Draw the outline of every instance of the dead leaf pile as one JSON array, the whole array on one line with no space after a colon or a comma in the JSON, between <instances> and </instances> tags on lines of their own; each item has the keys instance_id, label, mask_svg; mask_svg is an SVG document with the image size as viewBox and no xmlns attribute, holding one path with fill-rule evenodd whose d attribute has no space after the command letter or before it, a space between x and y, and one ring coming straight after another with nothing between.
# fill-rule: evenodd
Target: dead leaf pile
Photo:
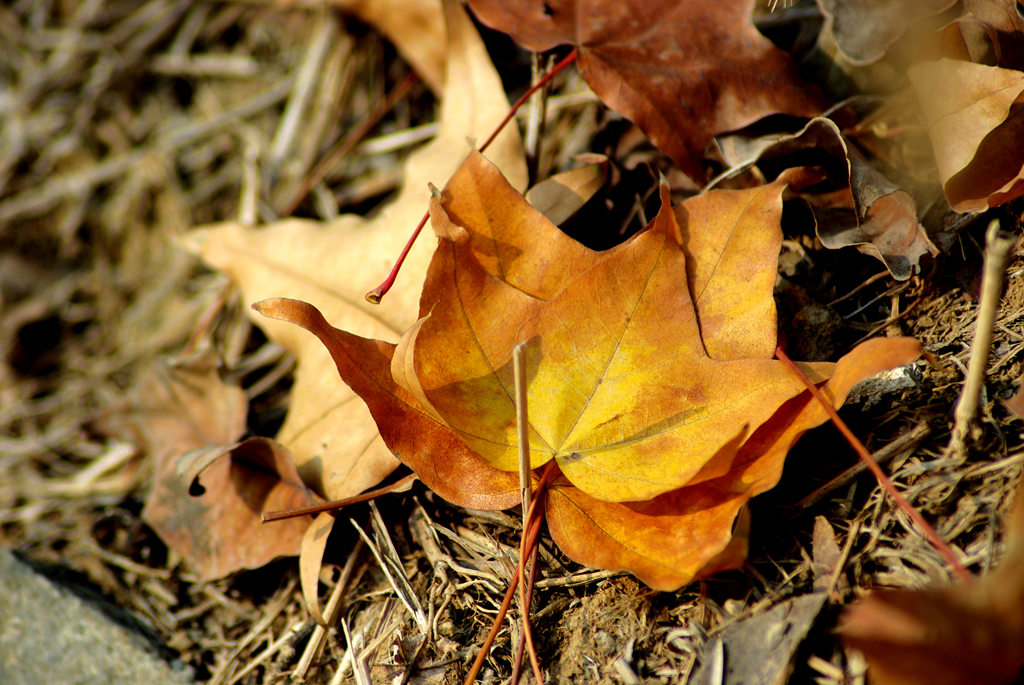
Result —
<instances>
[{"instance_id":1,"label":"dead leaf pile","mask_svg":"<svg viewBox=\"0 0 1024 685\"><path fill-rule=\"evenodd\" d=\"M776 334L772 288L780 239L781 186L707 193L672 209L664 186L661 211L646 230L606 253L593 252L564 235L522 198L483 157L473 152L431 206L432 223L440 240L425 280L419 319L396 346L356 336L331 326L313 306L293 300L272 299L256 305L262 314L295 322L315 333L331 352L342 378L366 401L388 447L433 490L453 503L476 508L506 508L518 499L516 426L511 363L512 349L525 342L529 384L531 468L554 462L561 474L546 502L551 535L568 555L590 566L630 570L656 589L674 589L702 574L738 565L746 555L742 536L732 537L738 514L748 499L776 483L785 453L801 433L825 420L825 414L783 364L772 359ZM920 346L910 339L888 339L862 345L836 364L804 364L804 373L820 382L838 405L856 381L918 357Z\"/></svg>"},{"instance_id":2,"label":"dead leaf pile","mask_svg":"<svg viewBox=\"0 0 1024 685\"><path fill-rule=\"evenodd\" d=\"M1024 87L1024 53L1022 37L1024 23L1015 0L972 0L962 3L939 0L912 4L883 0L867 3L838 0L817 0L827 21L818 41L821 50L832 57L834 69L846 79L860 83L862 90L899 93L902 100L916 99L919 108L908 121L895 126L926 126L938 179L947 204L957 213L978 212L1004 204L1024 194L1024 155L1018 142L1021 136L1020 112ZM878 143L891 149L890 133L885 123L876 120ZM900 161L883 157L884 162Z\"/></svg>"},{"instance_id":3,"label":"dead leaf pile","mask_svg":"<svg viewBox=\"0 0 1024 685\"><path fill-rule=\"evenodd\" d=\"M259 437L216 452L242 464L253 450L280 472L293 453L298 482L328 500L345 498L373 486L404 461L435 493L472 508L506 508L518 500L516 429L510 363L512 348L525 343L529 371L531 468L554 464L561 475L546 498L550 533L569 555L588 565L631 570L654 587L675 588L704 573L735 566L744 556L742 510L748 499L776 483L785 454L801 433L827 419L800 383L773 358L776 342L775 283L783 198L799 197L813 209L816 234L827 248L855 245L880 259L898 280L920 271L920 258L937 252L920 220L919 198L890 178L853 137L871 138L819 115L826 99L800 80L787 56L763 37L750 21L754 3L510 2L470 1L476 16L534 50L574 45L582 75L606 103L634 120L690 177L703 180L709 159L724 163L722 178L747 172L740 189L703 192L673 208L663 187L661 212L643 232L611 251L596 253L569 238L520 194L527 184L525 163L516 131L503 133L489 150L490 163L474 151L454 170L466 136L483 139L508 107L501 84L467 16L454 1L443 2L449 41L440 135L409 159L402 193L373 219L346 215L327 225L289 219L260 229L231 223L194 231L187 246L240 284L246 301L262 300L257 324L300 359L289 415L275 441ZM915 341L893 339L859 346L836 364L805 364L803 370L840 405L853 383L918 356ZM384 309L367 304L362 295L387 269L421 210L427 182L452 178L430 204L438 247L422 239L414 248ZM830 33L857 62L876 62L897 40L895 28L875 38L851 29L841 2L826 3ZM814 117L799 130L761 137L737 131L775 113ZM534 196L557 220L567 218L586 198L557 184L552 197ZM330 516L307 531L303 566L319 564ZM592 193L604 176L589 169L568 182ZM871 15L880 22L901 10L881 2ZM420 68L433 84L438 59L428 54ZM346 4L363 18L386 25L362 3ZM319 336L326 348L294 327L268 318L297 322ZM402 28L403 50L415 49Z\"/></svg>"}]
</instances>

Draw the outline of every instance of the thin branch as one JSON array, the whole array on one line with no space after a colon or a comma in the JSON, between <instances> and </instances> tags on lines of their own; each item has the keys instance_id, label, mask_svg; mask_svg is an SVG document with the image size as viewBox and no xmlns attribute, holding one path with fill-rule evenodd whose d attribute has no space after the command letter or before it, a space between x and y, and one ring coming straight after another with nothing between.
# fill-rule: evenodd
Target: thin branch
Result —
<instances>
[{"instance_id":1,"label":"thin branch","mask_svg":"<svg viewBox=\"0 0 1024 685\"><path fill-rule=\"evenodd\" d=\"M977 413L987 368L995 320L999 304L1007 264L1013 249L1017 242L1017 236L1000 230L999 219L994 219L987 228L980 302L965 382L954 412L954 426L949 444L946 449L945 456L961 460L965 457L967 440L976 424Z\"/></svg>"}]
</instances>

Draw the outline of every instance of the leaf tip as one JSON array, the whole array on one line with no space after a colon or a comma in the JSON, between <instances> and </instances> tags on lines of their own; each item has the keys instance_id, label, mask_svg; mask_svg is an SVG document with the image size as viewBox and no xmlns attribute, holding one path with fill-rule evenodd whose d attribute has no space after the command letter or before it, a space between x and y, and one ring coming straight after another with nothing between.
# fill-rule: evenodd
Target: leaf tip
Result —
<instances>
[{"instance_id":1,"label":"leaf tip","mask_svg":"<svg viewBox=\"0 0 1024 685\"><path fill-rule=\"evenodd\" d=\"M280 302L282 298L268 298L251 303L250 307L258 313L269 318L279 318L279 307L277 306Z\"/></svg>"}]
</instances>

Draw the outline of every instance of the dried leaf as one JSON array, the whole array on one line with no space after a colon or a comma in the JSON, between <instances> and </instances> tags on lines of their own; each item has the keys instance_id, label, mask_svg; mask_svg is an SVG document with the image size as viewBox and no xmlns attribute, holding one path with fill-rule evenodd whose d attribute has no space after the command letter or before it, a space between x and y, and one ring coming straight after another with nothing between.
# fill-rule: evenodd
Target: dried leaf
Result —
<instances>
[{"instance_id":1,"label":"dried leaf","mask_svg":"<svg viewBox=\"0 0 1024 685\"><path fill-rule=\"evenodd\" d=\"M526 339L534 467L554 459L566 478L557 482L548 499L549 526L556 541L575 559L598 566L629 569L656 588L672 589L701 574L738 565L745 554L745 541L732 530L744 502L777 482L785 453L802 432L826 419L824 412L778 362L768 358L711 359L706 344L724 357L770 348L759 338L775 335L773 308L729 296L729 283L756 299L771 301L770 273L774 277L780 235L777 226L756 230L757 217L777 225L781 186L727 192L684 205L683 218L707 231L684 231L667 202L651 226L619 248L596 254L560 234L479 155L471 155L431 206L435 229L442 238L424 288L423 317L396 348L332 328L314 308L301 302L274 300L259 304L262 313L293 321L314 332L330 350L344 379L366 400L387 444L443 498L479 506L507 506L517 499L517 462L508 358L516 343ZM872 340L840 361L835 379L825 389L839 405L852 384L880 369L912 360L921 350L914 340ZM737 258L749 245L751 231L773 245ZM804 369L821 380L832 372L833 364L804 365ZM732 342L738 331L754 340ZM729 197L740 209L715 202ZM741 323L726 325L729 310ZM695 261L691 279L686 262Z\"/></svg>"},{"instance_id":2,"label":"dried leaf","mask_svg":"<svg viewBox=\"0 0 1024 685\"><path fill-rule=\"evenodd\" d=\"M532 468L554 459L571 483L600 499L618 501L645 500L672 489L722 474L749 428L765 422L783 402L802 391L800 383L781 363L769 358L719 361L706 356L693 304L683 284L687 282L686 256L677 243L680 230L663 189L663 209L648 229L623 245L591 258L594 264L574 279L560 282L544 300L521 290L518 267L530 259L520 254L501 279L488 273L474 257L474 238L441 241L424 284L423 307L430 312L404 336L396 357L411 349L411 373L392 367L397 382L439 414L472 450L499 470L516 471L518 462L511 357L514 346L527 343ZM574 265L555 250L557 230L519 196L516 203L492 206L491 223L469 232L476 236L502 225L508 233L527 223L539 230L531 235L533 257ZM823 380L832 366L808 365L808 374ZM431 215L445 212L437 198ZM548 269L544 271L567 274L574 269Z\"/></svg>"},{"instance_id":3,"label":"dried leaf","mask_svg":"<svg viewBox=\"0 0 1024 685\"><path fill-rule=\"evenodd\" d=\"M752 497L773 487L781 476L785 455L804 432L828 420L825 410L806 391L785 404L743 444L727 474L699 485L680 488L646 502L618 503L600 501L573 488L556 488L549 499L548 524L551 535L565 553L581 563L602 568L628 569L655 589L674 590L699 575L740 566L746 557L745 548L728 550L734 522L743 505ZM911 362L922 353L918 342L902 338L869 340L838 361L834 374L822 389L836 407L841 406L850 389L860 381L885 369Z\"/></svg>"},{"instance_id":4,"label":"dried leaf","mask_svg":"<svg viewBox=\"0 0 1024 685\"><path fill-rule=\"evenodd\" d=\"M835 537L835 532L826 518L820 515L815 517L812 542L812 552L814 579L813 584L815 590L831 591L833 575L837 573L843 556Z\"/></svg>"},{"instance_id":5,"label":"dried leaf","mask_svg":"<svg viewBox=\"0 0 1024 685\"><path fill-rule=\"evenodd\" d=\"M556 174L532 186L525 194L527 201L553 224L560 225L578 211L607 182L608 168L607 157L598 162L587 164L578 168Z\"/></svg>"},{"instance_id":6,"label":"dried leaf","mask_svg":"<svg viewBox=\"0 0 1024 685\"><path fill-rule=\"evenodd\" d=\"M706 660L690 681L694 685L783 685L789 682L798 648L817 618L826 602L827 594L819 592L787 599L766 610L732 624L719 636L724 648L724 667L721 679L714 679L712 675L711 660Z\"/></svg>"},{"instance_id":7,"label":"dried leaf","mask_svg":"<svg viewBox=\"0 0 1024 685\"><path fill-rule=\"evenodd\" d=\"M848 645L864 653L868 661L871 682L880 685L997 685L1017 682L1024 666L1024 579L1020 570L1024 560L1024 487L1020 487L1007 523L1007 550L998 568L970 584L937 589L875 591L846 610L840 624L842 639Z\"/></svg>"},{"instance_id":8,"label":"dried leaf","mask_svg":"<svg viewBox=\"0 0 1024 685\"><path fill-rule=\"evenodd\" d=\"M532 50L542 51L561 44L577 45L579 70L597 95L610 107L636 122L645 133L693 179L704 179L701 162L704 148L714 135L744 127L768 115L780 113L811 116L823 109L814 88L801 82L788 56L760 34L750 21L754 0L727 3L678 0L635 0L631 2L592 0L469 0L470 7L483 23L510 34L517 42Z\"/></svg>"},{"instance_id":9,"label":"dried leaf","mask_svg":"<svg viewBox=\"0 0 1024 685\"><path fill-rule=\"evenodd\" d=\"M321 512L308 527L302 537L301 548L299 556L299 571L304 603L310 615L318 624L326 627L327 622L320 607L318 592L320 572L328 540L336 519L332 512Z\"/></svg>"},{"instance_id":10,"label":"dried leaf","mask_svg":"<svg viewBox=\"0 0 1024 685\"><path fill-rule=\"evenodd\" d=\"M903 36L911 22L946 10L954 4L956 0L926 0L922 2L908 3L902 0L817 0L818 5L826 19L825 30L830 32L836 44L853 65L865 65L878 61L884 56L888 48Z\"/></svg>"},{"instance_id":11,"label":"dried leaf","mask_svg":"<svg viewBox=\"0 0 1024 685\"><path fill-rule=\"evenodd\" d=\"M416 319L420 283L433 249L432 240L420 240L414 247L384 306L369 305L362 295L384 277L425 210L428 197L427 182L443 183L456 167L467 136L482 138L506 115L508 103L500 81L471 22L455 1L444 2L449 34L448 85L441 109L441 130L433 141L410 156L405 168L405 182L397 198L370 221L353 214L325 224L291 218L259 229L229 222L190 233L187 244L209 264L235 278L249 302L283 294L317 303L334 322L368 337L395 340ZM371 416L337 375L330 356L320 343L295 327L254 315L257 324L300 359L289 412L277 438L295 454L304 480L331 500L359 493L383 479L398 463L380 439ZM519 137L513 127L498 137L489 149L491 158L522 188L527 178Z\"/></svg>"},{"instance_id":12,"label":"dried leaf","mask_svg":"<svg viewBox=\"0 0 1024 685\"><path fill-rule=\"evenodd\" d=\"M734 140L728 148L748 164L755 159L769 161L775 166L791 166L779 178L791 184L811 206L814 212L816 232L824 245L832 249L852 246L881 260L896 279L905 280L918 268L922 255L938 253L918 220L916 203L909 194L884 176L847 142L835 124L827 118L815 118L795 135L742 144ZM807 174L811 166L821 170ZM796 180L806 176L811 180Z\"/></svg>"},{"instance_id":13,"label":"dried leaf","mask_svg":"<svg viewBox=\"0 0 1024 685\"><path fill-rule=\"evenodd\" d=\"M414 470L429 488L445 499L458 505L478 509L501 509L513 506L520 500L518 475L489 468L440 422L428 414L410 394L398 386L391 377L391 366L395 348L393 344L365 339L330 326L315 307L300 301L276 298L253 305L262 315L294 323L313 333L330 352L343 379L365 402L380 428L381 437L398 458Z\"/></svg>"},{"instance_id":14,"label":"dried leaf","mask_svg":"<svg viewBox=\"0 0 1024 685\"><path fill-rule=\"evenodd\" d=\"M964 13L957 25L963 33L970 34L972 30L984 35L984 41L993 43L991 50L995 66L1024 71L1024 44L1021 40L1021 34L1024 34L1024 17L1021 13L1020 4L1015 0L963 0Z\"/></svg>"},{"instance_id":15,"label":"dried leaf","mask_svg":"<svg viewBox=\"0 0 1024 685\"><path fill-rule=\"evenodd\" d=\"M944 191L951 207L958 212L980 212L1024 195L1024 151L1018 143L1024 136L1024 73L1017 71L959 60L943 59L914 65L908 72L924 114Z\"/></svg>"},{"instance_id":16,"label":"dried leaf","mask_svg":"<svg viewBox=\"0 0 1024 685\"><path fill-rule=\"evenodd\" d=\"M242 389L223 383L217 372L217 356L204 352L177 363L155 369L135 390L133 420L138 437L154 460L154 485L143 510L143 518L173 550L194 566L199 577L210 580L240 569L258 567L277 557L298 554L297 543L308 521L296 520L264 527L259 519L262 505L285 508L313 503L286 456L277 452L271 442L247 443L228 448L244 432L247 406ZM202 485L197 496L190 496L189 483L202 471ZM186 453L184 465L178 458Z\"/></svg>"}]
</instances>

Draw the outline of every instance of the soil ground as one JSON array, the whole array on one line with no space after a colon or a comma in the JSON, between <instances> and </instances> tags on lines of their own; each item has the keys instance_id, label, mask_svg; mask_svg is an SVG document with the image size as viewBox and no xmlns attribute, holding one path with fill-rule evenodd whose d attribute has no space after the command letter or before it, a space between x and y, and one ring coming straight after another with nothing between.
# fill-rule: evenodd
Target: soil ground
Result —
<instances>
[{"instance_id":1,"label":"soil ground","mask_svg":"<svg viewBox=\"0 0 1024 685\"><path fill-rule=\"evenodd\" d=\"M284 415L292 360L246 321L225 280L173 247L175 237L195 225L237 217L245 174L269 149L320 11L301 4L108 0L81 4L16 2L0 9L0 132L0 544L67 567L142 620L205 682L277 683L291 678L315 629L303 608L294 559L212 582L200 582L139 518L152 466L139 446L104 436L104 419L122 410L135 381L160 358L178 354L199 324L213 316L219 343L236 351L230 374L249 392L251 433L271 436ZM868 587L917 587L950 581L950 570L866 474L832 482L857 461L835 429L825 426L805 436L791 455L780 487L754 501L749 564L673 593L654 593L626 574L588 571L564 557L547 539L541 543L542 577L531 619L541 660L554 682L684 682L722 630L815 587L815 519L828 521L842 555L840 570L829 580L830 600L797 655L793 682L862 682L863 663L842 649L832 633L837 608ZM833 359L866 334L917 336L932 355L905 382L849 405L842 414L873 452L895 444L886 467L897 485L977 573L999 560L1000 517L1020 476L1024 425L998 402L1015 391L1024 361L1024 259L1014 256L995 330L981 429L965 460L945 457L952 413L970 353L982 260L984 222L974 221L947 236L945 251L909 282L892 280L879 262L852 249L828 252L810 235L788 234L780 293L781 330L803 359ZM509 577L520 529L517 516L457 510L421 489L380 502L381 514L432 624L427 637L418 629L369 554L354 556L354 579L341 599L343 620L308 663L305 683L344 682L362 668L372 681L457 682L487 631ZM437 112L430 90L417 84L328 176L322 188L295 211L304 217L374 210L397 185L402 161ZM553 118L537 170L542 176L579 151L609 152L621 166L612 198L647 197L667 163L623 121L586 96ZM332 90L339 116L322 132L322 155L410 71L384 39L357 20L338 17L346 41L345 84L319 83ZM529 79L529 56L498 34L485 34L512 96L521 94ZM508 679L518 628L505 624L481 677L485 683ZM329 569L343 567L357 539L341 532L332 540ZM575 96L585 87L572 76L559 84L552 96ZM323 573L323 600L330 596L339 574ZM346 513L365 524L370 510L365 504ZM359 657L343 661L353 640ZM1013 224L1017 206L1000 213Z\"/></svg>"}]
</instances>

